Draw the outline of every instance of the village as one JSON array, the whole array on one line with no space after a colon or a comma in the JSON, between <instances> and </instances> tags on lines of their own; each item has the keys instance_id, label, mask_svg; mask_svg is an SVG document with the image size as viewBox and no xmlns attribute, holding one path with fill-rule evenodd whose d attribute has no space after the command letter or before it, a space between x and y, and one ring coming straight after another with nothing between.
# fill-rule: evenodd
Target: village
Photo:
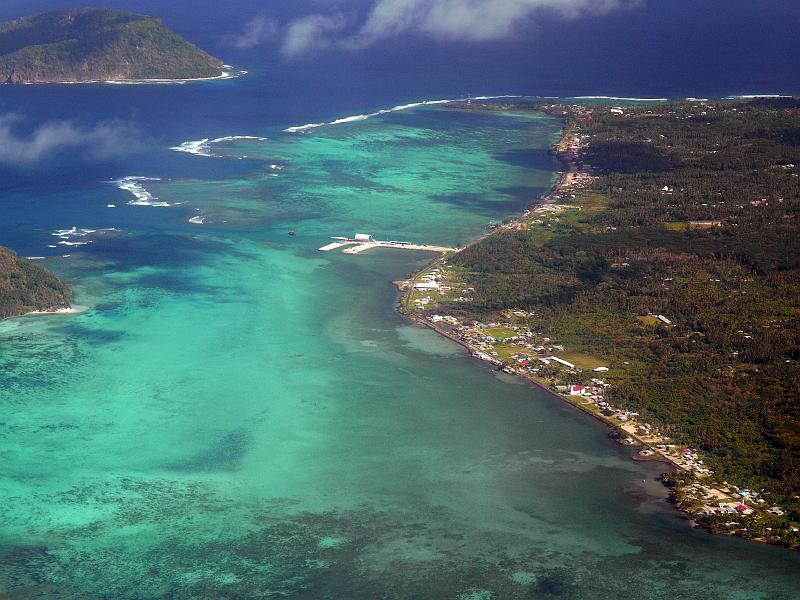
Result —
<instances>
[{"instance_id":1,"label":"village","mask_svg":"<svg viewBox=\"0 0 800 600\"><path fill-rule=\"evenodd\" d=\"M614 405L605 397L611 385L603 377L615 369L624 369L626 364L605 366L580 355L575 359L563 345L528 326L536 315L522 310L505 312L502 320L490 321L462 320L455 316L426 310L437 306L438 300L447 297L456 302L461 298L468 298L471 290L458 284L454 268L436 266L417 279L412 288L413 306L426 325L464 346L474 357L487 362L509 375L521 376L548 390L565 401L611 426L619 433L618 439L621 444L639 448L633 460L661 461L690 476L687 484L676 495L682 509L694 515L735 515L741 518L752 519L764 513L780 516L784 513L778 506L769 506L761 492L714 480L714 472L707 466L697 450L674 442L651 424L640 419L639 414ZM740 521L730 521L731 530L743 526ZM658 315L665 324L670 323L667 317Z\"/></svg>"},{"instance_id":2,"label":"village","mask_svg":"<svg viewBox=\"0 0 800 600\"><path fill-rule=\"evenodd\" d=\"M666 462L681 474L680 485L674 488L672 495L679 507L691 516L729 517L722 525L724 532L734 533L750 527L756 529L758 517L780 516L784 513L780 507L770 505L764 497L765 490L757 491L714 480L714 474L697 450L675 442L653 425L641 419L639 414L614 405L607 397L614 374L623 371L631 363L608 364L601 359L572 351L536 328L536 314L522 310L508 310L487 322L461 316L459 311L448 309L472 301L475 290L463 282L458 267L446 264L446 254L412 279L396 283L404 293L404 308L420 322L462 345L475 357L487 362L509 375L523 377L614 428L621 444L638 448L633 460ZM590 189L597 177L581 163L581 150L589 140L578 125L567 131L555 148L565 167L553 192L523 212L520 217L500 225L491 225L489 229L527 230L539 227L544 232L574 211L598 209ZM637 318L655 326L672 327L673 323L668 315L648 314ZM588 113L582 119L592 118Z\"/></svg>"}]
</instances>

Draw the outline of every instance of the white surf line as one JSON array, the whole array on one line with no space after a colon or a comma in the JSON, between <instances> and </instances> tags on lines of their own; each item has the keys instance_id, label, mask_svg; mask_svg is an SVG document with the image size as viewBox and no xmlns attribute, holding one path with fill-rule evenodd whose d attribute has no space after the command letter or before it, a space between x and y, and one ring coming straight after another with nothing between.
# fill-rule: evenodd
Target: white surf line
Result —
<instances>
[{"instance_id":1,"label":"white surf line","mask_svg":"<svg viewBox=\"0 0 800 600\"><path fill-rule=\"evenodd\" d=\"M188 222L194 224L201 225L205 224L206 216L200 213L201 208L195 208L195 212L199 213L189 218L188 217Z\"/></svg>"},{"instance_id":2,"label":"white surf line","mask_svg":"<svg viewBox=\"0 0 800 600\"><path fill-rule=\"evenodd\" d=\"M571 100L611 100L637 102L668 102L669 98L636 98L612 96L596 95L592 95L590 96L576 96L564 98Z\"/></svg>"},{"instance_id":3,"label":"white surf line","mask_svg":"<svg viewBox=\"0 0 800 600\"><path fill-rule=\"evenodd\" d=\"M152 85L177 84L181 85L196 82L234 79L248 75L250 73L245 70L234 70L231 65L222 65L222 69L220 75L210 77L192 78L169 79L165 78L141 79L113 80L60 81L52 82L23 82L23 85L42 85L44 84L71 85L105 84L114 85Z\"/></svg>"},{"instance_id":4,"label":"white surf line","mask_svg":"<svg viewBox=\"0 0 800 600\"><path fill-rule=\"evenodd\" d=\"M168 207L176 205L181 203L170 203L158 200L158 198L145 189L141 182L146 181L160 181L159 178L136 176L128 176L118 180L112 181L118 188L128 192L135 197L126 204L137 206Z\"/></svg>"},{"instance_id":5,"label":"white surf line","mask_svg":"<svg viewBox=\"0 0 800 600\"><path fill-rule=\"evenodd\" d=\"M94 233L103 232L117 231L117 228L102 228L98 229L80 228L73 226L72 228L56 230L50 234L55 237L59 238L58 245L71 246L82 246L90 244L94 241L86 238ZM56 248L56 245L48 244L48 248ZM75 241L77 239L80 241Z\"/></svg>"},{"instance_id":6,"label":"white surf line","mask_svg":"<svg viewBox=\"0 0 800 600\"><path fill-rule=\"evenodd\" d=\"M767 99L790 98L794 97L789 95L775 94L748 94L746 95L732 95L724 97L723 99L728 100L737 100L760 99Z\"/></svg>"},{"instance_id":7,"label":"white surf line","mask_svg":"<svg viewBox=\"0 0 800 600\"><path fill-rule=\"evenodd\" d=\"M285 128L283 131L290 133L297 133L325 126L342 124L367 120L370 118L382 115L406 110L423 106L438 105L466 101L471 98L459 98L457 99L427 100L400 105L387 109L382 109L374 112L343 117L327 122L313 123ZM474 100L483 100L509 98L521 98L524 96L518 95L497 95L495 96L480 96L470 97Z\"/></svg>"},{"instance_id":8,"label":"white surf line","mask_svg":"<svg viewBox=\"0 0 800 600\"><path fill-rule=\"evenodd\" d=\"M82 246L93 242L92 240L76 241L71 241L75 238L84 238L89 235L96 232L96 230L92 229L73 227L69 229L55 230L51 235L59 238L58 245L73 246Z\"/></svg>"},{"instance_id":9,"label":"white surf line","mask_svg":"<svg viewBox=\"0 0 800 600\"><path fill-rule=\"evenodd\" d=\"M244 135L234 135L230 136L226 136L214 139L206 138L200 140L188 141L184 142L177 146L168 148L174 151L186 153L198 156L213 158L222 158L223 156L211 152L210 147L215 144L239 140L266 141L268 138L258 136ZM240 159L243 157L235 157Z\"/></svg>"}]
</instances>

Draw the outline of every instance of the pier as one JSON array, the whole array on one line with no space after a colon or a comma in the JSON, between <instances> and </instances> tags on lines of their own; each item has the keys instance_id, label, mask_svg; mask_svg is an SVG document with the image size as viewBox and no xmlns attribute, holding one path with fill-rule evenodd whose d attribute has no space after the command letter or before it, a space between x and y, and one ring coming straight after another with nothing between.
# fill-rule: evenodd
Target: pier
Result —
<instances>
[{"instance_id":1,"label":"pier","mask_svg":"<svg viewBox=\"0 0 800 600\"><path fill-rule=\"evenodd\" d=\"M350 254L358 254L373 248L392 248L406 250L415 250L442 253L455 252L460 249L450 247L410 243L410 242L375 240L370 234L356 234L353 238L339 237L332 237L333 242L319 248L319 251L327 252L335 250L340 248L344 248L343 253Z\"/></svg>"}]
</instances>

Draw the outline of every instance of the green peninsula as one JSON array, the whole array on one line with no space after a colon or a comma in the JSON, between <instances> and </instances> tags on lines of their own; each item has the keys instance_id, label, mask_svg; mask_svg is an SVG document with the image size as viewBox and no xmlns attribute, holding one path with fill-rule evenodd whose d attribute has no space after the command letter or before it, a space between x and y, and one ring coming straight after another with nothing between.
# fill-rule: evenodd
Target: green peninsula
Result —
<instances>
[{"instance_id":1,"label":"green peninsula","mask_svg":"<svg viewBox=\"0 0 800 600\"><path fill-rule=\"evenodd\" d=\"M160 18L100 8L84 8L57 11L26 17L0 24L0 81L8 83L38 83L212 78L222 75L223 61L211 56L169 29Z\"/></svg>"},{"instance_id":2,"label":"green peninsula","mask_svg":"<svg viewBox=\"0 0 800 600\"><path fill-rule=\"evenodd\" d=\"M7 248L0 246L0 319L18 316L34 311L48 312L69 308L72 300L72 289L52 273L29 260L19 256Z\"/></svg>"},{"instance_id":3,"label":"green peninsula","mask_svg":"<svg viewBox=\"0 0 800 600\"><path fill-rule=\"evenodd\" d=\"M555 190L516 219L408 282L405 304L420 320L469 347L475 355L505 370L531 379L618 429L623 443L643 447L637 459L670 461L679 475L670 478L676 501L700 523L713 531L800 547L800 128L800 100L787 98L737 102L687 102L637 106L573 105L456 105L452 107L475 110L539 110L565 119L565 133L556 150L566 168Z\"/></svg>"}]
</instances>

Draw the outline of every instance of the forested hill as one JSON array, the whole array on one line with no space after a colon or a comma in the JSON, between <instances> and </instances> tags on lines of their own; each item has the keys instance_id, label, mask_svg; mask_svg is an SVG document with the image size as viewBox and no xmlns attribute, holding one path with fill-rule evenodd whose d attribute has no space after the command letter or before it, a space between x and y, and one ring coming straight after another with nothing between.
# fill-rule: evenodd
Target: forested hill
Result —
<instances>
[{"instance_id":1,"label":"forested hill","mask_svg":"<svg viewBox=\"0 0 800 600\"><path fill-rule=\"evenodd\" d=\"M221 74L222 61L211 56L169 29L159 18L99 8L85 8L49 12L0 24L0 81L11 83L32 83L135 80L140 79L180 79L213 77Z\"/></svg>"},{"instance_id":2,"label":"forested hill","mask_svg":"<svg viewBox=\"0 0 800 600\"><path fill-rule=\"evenodd\" d=\"M467 301L452 304L451 309L486 321L506 309L532 311L527 328L541 332L582 356L591 356L610 368L604 379L612 384L606 396L611 403L637 412L679 443L699 448L720 479L767 489L791 511L792 518L800 519L800 141L800 100L783 99L748 102L700 102L631 107L585 106L541 106L537 109L565 116L570 136L578 147L578 162L593 176L587 188L556 196L562 211L532 215L523 228L503 229L456 255L452 261L475 291Z\"/></svg>"},{"instance_id":3,"label":"forested hill","mask_svg":"<svg viewBox=\"0 0 800 600\"><path fill-rule=\"evenodd\" d=\"M34 310L49 310L69 307L72 300L72 292L69 286L58 279L55 275L31 261L17 255L7 248L0 246L0 319L21 315Z\"/></svg>"}]
</instances>

